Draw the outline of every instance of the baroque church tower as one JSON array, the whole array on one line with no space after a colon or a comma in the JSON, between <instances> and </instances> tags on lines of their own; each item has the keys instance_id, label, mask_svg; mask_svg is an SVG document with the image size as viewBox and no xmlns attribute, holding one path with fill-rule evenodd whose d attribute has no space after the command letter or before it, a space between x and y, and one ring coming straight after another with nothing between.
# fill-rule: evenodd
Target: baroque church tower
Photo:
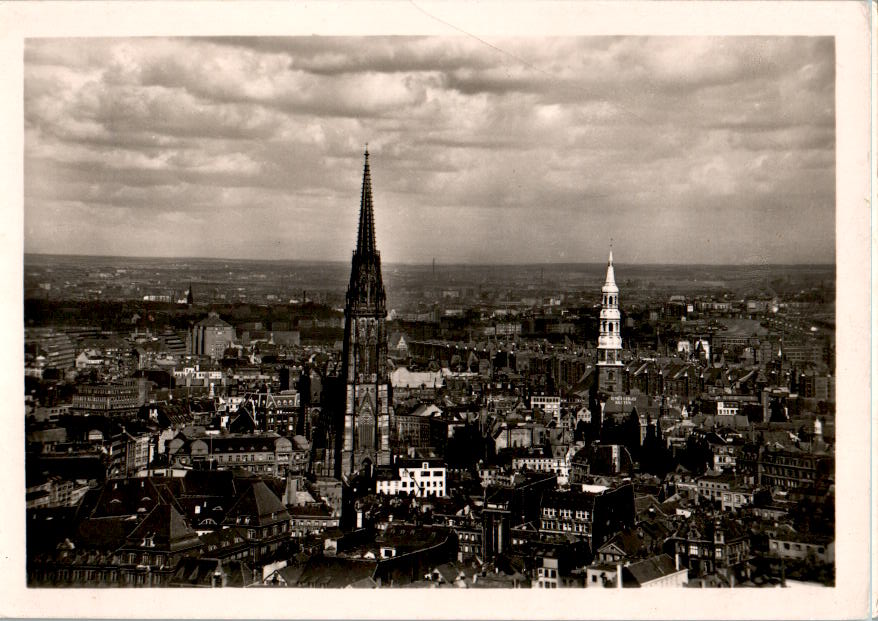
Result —
<instances>
[{"instance_id":1,"label":"baroque church tower","mask_svg":"<svg viewBox=\"0 0 878 621\"><path fill-rule=\"evenodd\" d=\"M605 283L602 288L602 302L600 314L598 345L598 373L599 389L603 392L611 394L623 392L623 373L621 356L622 342L620 329L621 321L619 306L619 290L615 280L612 251L611 249L609 256Z\"/></svg>"},{"instance_id":2,"label":"baroque church tower","mask_svg":"<svg viewBox=\"0 0 878 621\"><path fill-rule=\"evenodd\" d=\"M346 297L342 368L342 377L345 389L341 437L335 437L334 473L337 478L347 477L365 468L390 464L390 426L392 394L387 365L386 298L382 278L379 253L376 247L368 148L365 153L357 243L352 259L351 275Z\"/></svg>"}]
</instances>

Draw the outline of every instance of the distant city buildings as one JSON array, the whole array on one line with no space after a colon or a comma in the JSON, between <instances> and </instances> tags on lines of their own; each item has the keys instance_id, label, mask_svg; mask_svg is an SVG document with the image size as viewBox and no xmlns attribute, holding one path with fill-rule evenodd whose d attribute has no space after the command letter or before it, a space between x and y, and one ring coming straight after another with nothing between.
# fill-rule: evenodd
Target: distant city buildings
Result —
<instances>
[{"instance_id":1,"label":"distant city buildings","mask_svg":"<svg viewBox=\"0 0 878 621\"><path fill-rule=\"evenodd\" d=\"M835 390L833 276L815 267L783 273L766 285L770 268L700 267L696 276L677 268L628 266L617 285L612 251L605 267L391 266L393 287L386 290L375 234L369 154L364 159L357 238L349 272L346 267L199 261L113 266L85 257L58 278L57 266L38 256L27 271L25 347L27 578L29 586L393 588L639 588L772 587L794 580L835 584Z\"/></svg>"}]
</instances>

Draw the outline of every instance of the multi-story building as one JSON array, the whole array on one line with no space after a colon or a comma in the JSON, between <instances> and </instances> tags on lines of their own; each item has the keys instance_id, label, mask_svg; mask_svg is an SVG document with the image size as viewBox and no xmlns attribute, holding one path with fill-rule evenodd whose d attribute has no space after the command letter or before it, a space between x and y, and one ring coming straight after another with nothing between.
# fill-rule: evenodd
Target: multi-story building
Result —
<instances>
[{"instance_id":1,"label":"multi-story building","mask_svg":"<svg viewBox=\"0 0 878 621\"><path fill-rule=\"evenodd\" d=\"M550 416L556 422L559 420L561 412L561 398L558 396L544 395L533 395L530 400L532 410L539 410Z\"/></svg>"},{"instance_id":2,"label":"multi-story building","mask_svg":"<svg viewBox=\"0 0 878 621\"><path fill-rule=\"evenodd\" d=\"M146 469L151 459L150 451L153 437L148 433L131 434L123 429L121 433L111 439L108 451L112 464L118 452L118 467L115 471L108 473L112 476L133 476Z\"/></svg>"},{"instance_id":3,"label":"multi-story building","mask_svg":"<svg viewBox=\"0 0 878 621\"><path fill-rule=\"evenodd\" d=\"M194 325L188 336L188 350L190 354L195 355L209 356L214 359L222 358L223 353L235 340L235 328L221 319L217 313L211 311L207 317Z\"/></svg>"},{"instance_id":4,"label":"multi-story building","mask_svg":"<svg viewBox=\"0 0 878 621\"><path fill-rule=\"evenodd\" d=\"M213 386L220 386L226 384L226 377L220 368L206 368L200 365L181 367L173 371L174 379L177 387L184 387L206 392Z\"/></svg>"},{"instance_id":5,"label":"multi-story building","mask_svg":"<svg viewBox=\"0 0 878 621\"><path fill-rule=\"evenodd\" d=\"M467 506L464 510L452 514L434 513L434 522L449 527L456 533L458 541L458 561L465 562L482 554L483 536L482 524L478 513Z\"/></svg>"},{"instance_id":6,"label":"multi-story building","mask_svg":"<svg viewBox=\"0 0 878 621\"><path fill-rule=\"evenodd\" d=\"M101 384L82 384L76 387L76 393L72 396L71 410L76 413L84 415L93 414L120 414L135 413L141 404L139 385L137 379L127 379L118 382Z\"/></svg>"},{"instance_id":7,"label":"multi-story building","mask_svg":"<svg viewBox=\"0 0 878 621\"><path fill-rule=\"evenodd\" d=\"M296 433L298 418L301 414L300 395L294 390L287 390L280 393L263 392L246 394L238 407L239 413L242 409L252 416L258 428L262 431L268 431L291 437Z\"/></svg>"},{"instance_id":8,"label":"multi-story building","mask_svg":"<svg viewBox=\"0 0 878 621\"><path fill-rule=\"evenodd\" d=\"M520 471L525 469L540 472L552 473L558 476L558 485L566 485L569 479L570 471L570 464L566 457L525 456L527 457L514 458L512 462L513 470Z\"/></svg>"},{"instance_id":9,"label":"multi-story building","mask_svg":"<svg viewBox=\"0 0 878 621\"><path fill-rule=\"evenodd\" d=\"M718 444L711 443L710 447L713 454L713 469L720 471L731 471L735 470L737 461L737 455L741 447L739 444L728 443Z\"/></svg>"},{"instance_id":10,"label":"multi-story building","mask_svg":"<svg viewBox=\"0 0 878 621\"><path fill-rule=\"evenodd\" d=\"M766 448L759 451L757 470L757 484L769 487L784 489L792 489L800 487L810 487L833 479L834 461L832 455L805 452L796 450Z\"/></svg>"},{"instance_id":11,"label":"multi-story building","mask_svg":"<svg viewBox=\"0 0 878 621\"><path fill-rule=\"evenodd\" d=\"M832 537L798 532L788 529L769 537L768 545L769 555L780 558L799 560L812 559L819 562L828 564L834 562L835 545Z\"/></svg>"},{"instance_id":12,"label":"multi-story building","mask_svg":"<svg viewBox=\"0 0 878 621\"><path fill-rule=\"evenodd\" d=\"M333 515L332 509L324 505L308 505L304 506L289 506L288 510L290 514L292 527L291 536L297 539L321 535L328 530L339 526L339 515Z\"/></svg>"},{"instance_id":13,"label":"multi-story building","mask_svg":"<svg viewBox=\"0 0 878 621\"><path fill-rule=\"evenodd\" d=\"M43 368L49 368L63 370L73 368L76 356L76 348L74 340L66 334L50 328L48 329L34 329L26 331L26 341L36 343L38 353L43 359Z\"/></svg>"},{"instance_id":14,"label":"multi-story building","mask_svg":"<svg viewBox=\"0 0 878 621\"><path fill-rule=\"evenodd\" d=\"M540 504L539 531L545 535L564 535L585 540L594 551L614 534L625 527L634 526L634 496L632 484L624 484L614 488L593 489L592 491L554 491L544 494Z\"/></svg>"},{"instance_id":15,"label":"multi-story building","mask_svg":"<svg viewBox=\"0 0 878 621\"><path fill-rule=\"evenodd\" d=\"M723 493L728 491L737 483L737 479L735 475L731 473L724 473L717 475L708 475L697 478L697 486L699 498L709 501L721 501Z\"/></svg>"},{"instance_id":16,"label":"multi-story building","mask_svg":"<svg viewBox=\"0 0 878 621\"><path fill-rule=\"evenodd\" d=\"M689 568L691 576L701 576L709 574L718 573L728 576L734 575L739 578L748 571L747 565L750 555L750 541L749 534L740 523L733 520L718 518L714 520L694 516L666 542L666 547L681 559L681 565Z\"/></svg>"},{"instance_id":17,"label":"multi-story building","mask_svg":"<svg viewBox=\"0 0 878 621\"><path fill-rule=\"evenodd\" d=\"M544 473L527 473L515 476L508 487L486 487L482 511L482 558L492 558L497 554L503 553L513 547L513 528L529 522L539 521L540 507L540 499L555 489L557 481L556 475Z\"/></svg>"},{"instance_id":18,"label":"multi-story building","mask_svg":"<svg viewBox=\"0 0 878 621\"><path fill-rule=\"evenodd\" d=\"M742 485L734 484L727 490L721 491L721 507L723 511L737 511L746 507L751 507L754 503L754 497L757 490Z\"/></svg>"},{"instance_id":19,"label":"multi-story building","mask_svg":"<svg viewBox=\"0 0 878 621\"><path fill-rule=\"evenodd\" d=\"M86 485L63 479L56 476L52 476L35 484L28 483L26 490L26 501L27 509L38 508L69 507L75 507L90 488Z\"/></svg>"},{"instance_id":20,"label":"multi-story building","mask_svg":"<svg viewBox=\"0 0 878 621\"><path fill-rule=\"evenodd\" d=\"M572 562L568 555L553 553L546 553L536 560L542 564L536 568L536 588L546 589L565 588L583 588L585 584L585 574L572 574L571 570Z\"/></svg>"},{"instance_id":21,"label":"multi-story building","mask_svg":"<svg viewBox=\"0 0 878 621\"><path fill-rule=\"evenodd\" d=\"M200 435L192 437L179 435L166 444L168 455L173 464L185 467L201 463L213 463L219 468L240 468L258 474L269 474L282 477L292 465L292 456L293 448L291 440L271 432L249 434Z\"/></svg>"},{"instance_id":22,"label":"multi-story building","mask_svg":"<svg viewBox=\"0 0 878 621\"><path fill-rule=\"evenodd\" d=\"M393 418L392 443L396 449L401 451L407 448L412 447L422 448L431 446L431 418L428 416L422 416L415 414L407 414L405 415L395 414Z\"/></svg>"},{"instance_id":23,"label":"multi-story building","mask_svg":"<svg viewBox=\"0 0 878 621\"><path fill-rule=\"evenodd\" d=\"M446 496L446 468L443 462L436 460L399 460L396 465L397 469L395 475L389 478L378 478L376 482L376 490L378 494L393 495L403 494L417 497L440 496Z\"/></svg>"},{"instance_id":24,"label":"multi-story building","mask_svg":"<svg viewBox=\"0 0 878 621\"><path fill-rule=\"evenodd\" d=\"M717 401L717 415L721 417L726 416L737 416L739 413L739 406L738 402L734 401Z\"/></svg>"}]
</instances>

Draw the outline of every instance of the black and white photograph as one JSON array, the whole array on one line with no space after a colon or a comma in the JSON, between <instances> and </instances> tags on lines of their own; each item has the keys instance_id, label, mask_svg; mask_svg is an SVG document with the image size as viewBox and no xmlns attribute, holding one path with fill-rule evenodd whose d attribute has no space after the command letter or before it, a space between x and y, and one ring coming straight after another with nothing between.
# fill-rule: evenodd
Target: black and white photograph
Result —
<instances>
[{"instance_id":1,"label":"black and white photograph","mask_svg":"<svg viewBox=\"0 0 878 621\"><path fill-rule=\"evenodd\" d=\"M283 616L353 615L319 607L336 597L381 602L389 616L408 588L443 602L434 615L473 616L454 602L470 589L510 589L503 597L480 595L480 616L589 616L589 601L645 601L638 589L659 588L677 617L765 616L768 610L714 610L705 602L781 598L774 615L817 615L854 588L839 616L869 615L870 373L868 152L852 161L849 122L868 123L868 65L848 61L852 44L812 17L810 29L721 33L717 27L641 30L583 28L597 3L520 5L533 19L575 24L551 33L512 17L514 27L492 28L505 14L500 5L394 3L374 6L375 17L401 12L417 26L358 30L336 25L336 10L293 5L291 14L311 23L253 33L225 22L223 32L140 32L113 10L118 30L31 30L19 39L20 240L12 249L18 272L8 284L16 309L9 397L16 420L8 444L22 460L4 513L15 513L22 561L5 572L26 598L77 598L84 588L97 601L123 602L143 589L183 589L198 601L243 592L248 601L309 601L309 612L274 611ZM862 2L839 2L839 14L857 14ZM171 614L112 608L111 616ZM688 596L700 597L701 607L678 612ZM33 614L74 616L62 607ZM338 8L369 14L368 4Z\"/></svg>"}]
</instances>

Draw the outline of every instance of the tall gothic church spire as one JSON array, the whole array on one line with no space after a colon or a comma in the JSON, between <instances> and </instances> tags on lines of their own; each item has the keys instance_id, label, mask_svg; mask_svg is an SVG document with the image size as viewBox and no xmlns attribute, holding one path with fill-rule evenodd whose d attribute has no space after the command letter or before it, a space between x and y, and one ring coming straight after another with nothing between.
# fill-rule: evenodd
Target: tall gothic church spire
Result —
<instances>
[{"instance_id":1,"label":"tall gothic church spire","mask_svg":"<svg viewBox=\"0 0 878 621\"><path fill-rule=\"evenodd\" d=\"M373 206L372 208L372 194L368 146L364 153L364 165L360 207L360 212L358 232L358 237L356 249L356 254L372 254L376 252L375 240Z\"/></svg>"},{"instance_id":2,"label":"tall gothic church spire","mask_svg":"<svg viewBox=\"0 0 878 621\"><path fill-rule=\"evenodd\" d=\"M386 304L380 264L380 255L376 247L368 149L365 153L357 243L352 258L351 275L346 297L342 368L342 378L345 384L343 413L332 442L332 471L337 478L346 479L359 472L390 463L390 425L392 396L387 364Z\"/></svg>"},{"instance_id":3,"label":"tall gothic church spire","mask_svg":"<svg viewBox=\"0 0 878 621\"><path fill-rule=\"evenodd\" d=\"M364 163L357 242L353 255L351 276L347 294L348 307L370 315L384 317L386 313L385 302L385 293L382 280L380 264L380 254L376 247L371 180L368 148L364 154Z\"/></svg>"}]
</instances>

